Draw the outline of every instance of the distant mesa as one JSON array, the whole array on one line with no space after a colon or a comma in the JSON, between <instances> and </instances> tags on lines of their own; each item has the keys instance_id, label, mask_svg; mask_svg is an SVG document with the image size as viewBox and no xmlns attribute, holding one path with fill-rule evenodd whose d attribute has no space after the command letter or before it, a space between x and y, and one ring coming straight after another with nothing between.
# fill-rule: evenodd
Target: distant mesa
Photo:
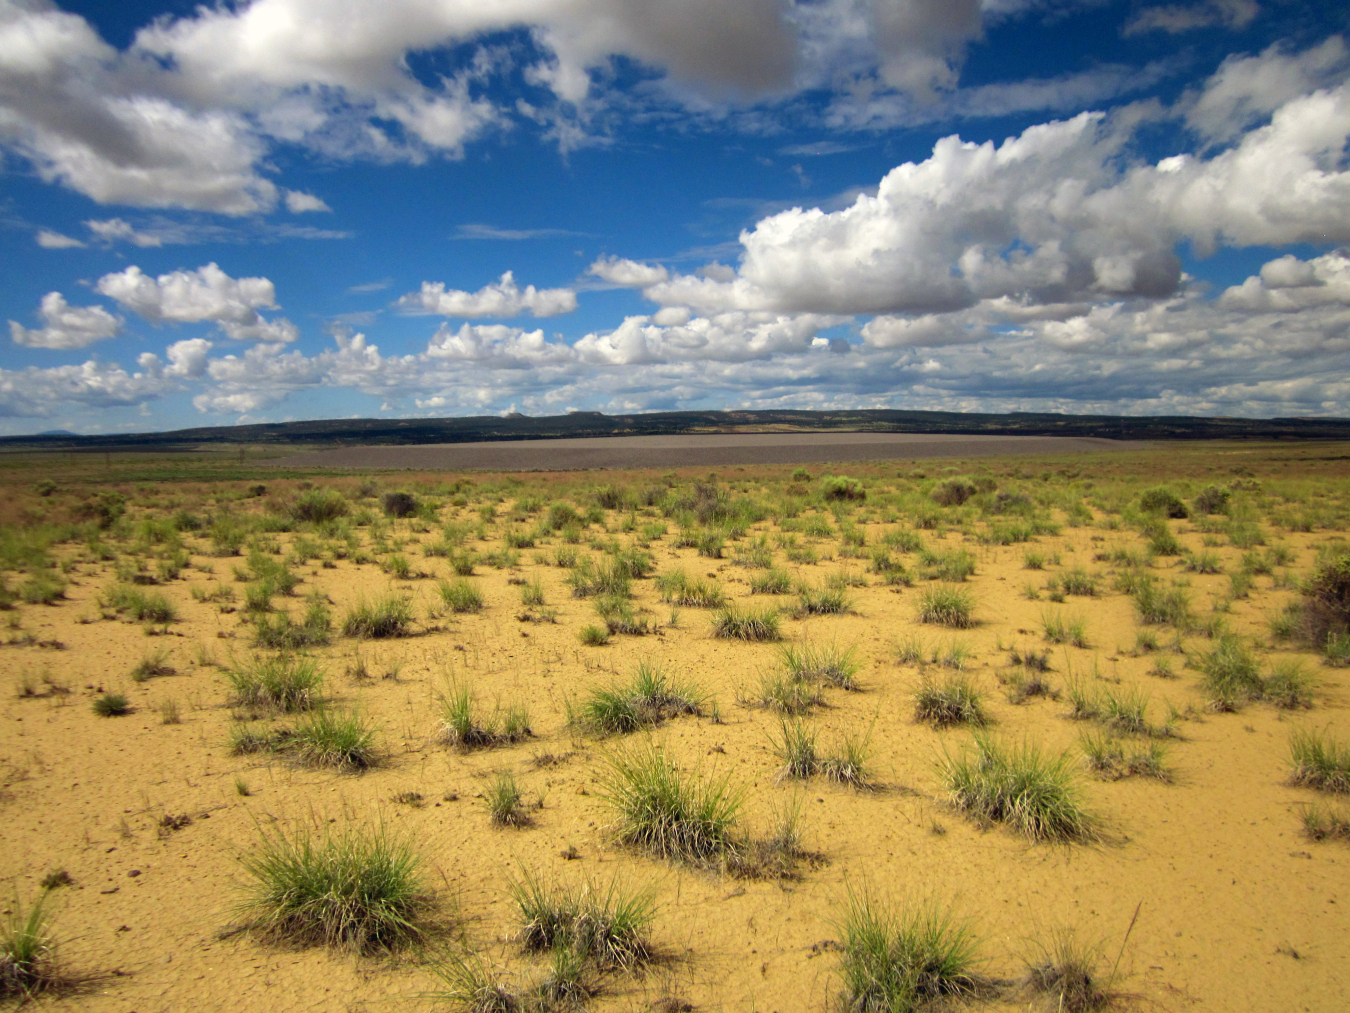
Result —
<instances>
[{"instance_id":1,"label":"distant mesa","mask_svg":"<svg viewBox=\"0 0 1350 1013\"><path fill-rule=\"evenodd\" d=\"M62 429L56 429L54 430L48 430L37 433L38 436L76 436L76 433Z\"/></svg>"},{"instance_id":2,"label":"distant mesa","mask_svg":"<svg viewBox=\"0 0 1350 1013\"><path fill-rule=\"evenodd\" d=\"M519 412L510 412L505 415L504 418L519 419L524 419L529 417Z\"/></svg>"}]
</instances>

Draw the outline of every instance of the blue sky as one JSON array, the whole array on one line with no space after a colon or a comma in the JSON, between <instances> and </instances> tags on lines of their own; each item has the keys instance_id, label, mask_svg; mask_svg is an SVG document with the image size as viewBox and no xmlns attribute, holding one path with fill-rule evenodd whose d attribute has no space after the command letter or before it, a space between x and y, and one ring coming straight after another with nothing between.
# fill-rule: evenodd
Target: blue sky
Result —
<instances>
[{"instance_id":1,"label":"blue sky","mask_svg":"<svg viewBox=\"0 0 1350 1013\"><path fill-rule=\"evenodd\" d=\"M140 431L287 419L726 408L893 408L1268 416L1350 414L1350 52L1345 5L1284 0L984 0L259 0L231 5L0 0L0 296L10 332L0 362L0 433Z\"/></svg>"}]
</instances>

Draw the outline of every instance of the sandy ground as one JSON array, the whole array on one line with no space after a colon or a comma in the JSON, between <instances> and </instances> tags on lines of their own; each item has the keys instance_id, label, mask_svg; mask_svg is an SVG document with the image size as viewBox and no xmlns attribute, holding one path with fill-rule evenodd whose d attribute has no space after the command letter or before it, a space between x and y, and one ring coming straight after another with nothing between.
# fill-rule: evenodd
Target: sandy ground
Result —
<instances>
[{"instance_id":1,"label":"sandy ground","mask_svg":"<svg viewBox=\"0 0 1350 1013\"><path fill-rule=\"evenodd\" d=\"M1137 630L1129 599L1115 592L1058 605L1022 598L1022 585L1048 576L1022 569L1023 546L976 549L980 627L956 634L915 623L916 588L857 587L854 614L784 622L789 640L858 645L862 691L833 691L813 721L826 748L841 731L871 728L877 791L779 781L768 741L778 722L766 711L737 706L737 695L775 665L775 647L711 640L707 612L685 608L674 626L649 581L637 582L638 601L662 627L659 635L617 638L608 647L581 647L576 631L594 618L589 602L569 597L561 568L534 564L527 548L518 571L478 570L487 608L401 641L340 640L319 650L332 700L357 707L378 727L385 764L357 777L228 754L231 713L220 668L250 653L240 617L192 600L187 584L229 583L232 560L194 557L215 569L163 587L183 613L168 636L148 638L139 625L99 619L98 594L112 579L106 564L80 563L66 602L16 608L17 625L63 647L0 646L0 876L25 898L49 870L66 868L75 884L51 893L51 909L70 966L116 975L59 1005L83 1013L415 1009L434 980L417 960L360 959L319 949L279 950L242 935L219 937L235 921L244 881L237 859L269 828L379 823L416 841L443 918L507 972L525 980L538 965L519 951L505 880L522 866L567 880L650 886L661 905L653 936L667 962L645 978L608 977L595 1009L642 1009L670 990L702 1010L823 1011L838 992L835 918L849 883L901 902L926 897L954 906L975 924L990 974L1016 978L1029 943L1069 926L1114 957L1137 908L1139 917L1120 961L1124 987L1143 1009L1228 1013L1350 1009L1350 848L1302 838L1298 813L1315 793L1285 784L1290 728L1328 726L1346 738L1347 672L1306 661L1320 678L1316 709L1291 716L1260 703L1226 715L1196 711L1168 755L1176 782L1086 780L1089 801L1109 822L1114 840L1099 847L1034 845L999 828L981 829L941 805L934 760L970 741L966 730L935 731L911 720L919 668L896 663L895 642L915 634L932 648L964 640L1000 736L1071 750L1081 730L1060 700L1009 704L999 686L1009 646L1041 647L1040 619L1053 609L1087 617L1090 648L1055 648L1051 681L1062 687L1069 670L1116 689L1142 687L1159 722L1166 703L1203 708L1195 673L1174 655L1175 680L1149 675L1156 658L1131 654ZM725 720L679 718L654 733L694 772L729 775L746 790L746 823L754 830L794 797L802 804L807 841L826 861L794 882L749 882L671 866L617 848L608 829L614 814L596 795L596 771L613 743L574 736L564 726L564 700L627 673L644 658L706 689ZM536 737L523 745L463 755L436 744L438 691L450 680L471 680L481 704L528 702ZM479 796L485 777L511 769L540 807L524 830L492 829ZM375 566L342 562L334 570L305 567L299 593L321 590L342 608L392 585ZM1075 565L1106 574L1094 550L1137 541L1131 533L1069 528L1035 546ZM749 570L655 542L657 565L716 575L735 598L747 597ZM1251 597L1232 605L1233 628L1262 638L1265 620L1290 596L1260 576ZM518 578L540 577L558 624L521 623ZM151 648L169 647L176 674L133 684L128 673ZM103 689L127 693L136 709L123 718L96 718L89 703ZM18 698L24 674L69 686L71 694ZM794 569L812 583L863 561L837 559ZM1226 576L1191 576L1200 608L1226 586ZM1321 535L1290 535L1301 573ZM433 580L399 583L423 608L434 596ZM182 724L161 724L157 707L170 698L182 707ZM412 544L406 551L425 571L445 573L444 560L421 558ZM420 809L392 801L405 790L426 796ZM362 681L345 674L360 656L373 676ZM191 815L183 829L162 830L162 817ZM1232 570L1237 549L1215 549ZM989 1008L1028 1009L1026 999Z\"/></svg>"},{"instance_id":2,"label":"sandy ground","mask_svg":"<svg viewBox=\"0 0 1350 1013\"><path fill-rule=\"evenodd\" d=\"M548 471L864 461L910 458L1012 456L1142 449L1146 445L1137 441L1118 441L1086 437L998 436L845 432L837 433L767 433L641 436L487 442L483 443L354 447L300 454L268 462L276 466L437 470L485 469L519 471Z\"/></svg>"}]
</instances>

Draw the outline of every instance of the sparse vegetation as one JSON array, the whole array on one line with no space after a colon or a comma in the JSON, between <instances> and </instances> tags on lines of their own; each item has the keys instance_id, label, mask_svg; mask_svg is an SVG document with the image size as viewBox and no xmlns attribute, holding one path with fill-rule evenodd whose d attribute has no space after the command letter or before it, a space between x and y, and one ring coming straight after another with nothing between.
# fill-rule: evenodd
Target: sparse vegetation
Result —
<instances>
[{"instance_id":1,"label":"sparse vegetation","mask_svg":"<svg viewBox=\"0 0 1350 1013\"><path fill-rule=\"evenodd\" d=\"M705 696L697 687L674 682L654 663L643 661L638 664L629 683L593 689L571 717L571 723L595 734L607 735L628 733L659 724L665 720L682 715L698 715Z\"/></svg>"},{"instance_id":2,"label":"sparse vegetation","mask_svg":"<svg viewBox=\"0 0 1350 1013\"><path fill-rule=\"evenodd\" d=\"M924 589L920 594L918 609L918 620L923 623L931 623L958 629L971 628L975 623L973 616L975 604L974 597L970 591L955 585L939 585Z\"/></svg>"},{"instance_id":3,"label":"sparse vegetation","mask_svg":"<svg viewBox=\"0 0 1350 1013\"><path fill-rule=\"evenodd\" d=\"M774 609L759 610L731 605L718 609L713 618L712 635L717 638L742 640L754 642L775 641L781 639L779 615Z\"/></svg>"},{"instance_id":4,"label":"sparse vegetation","mask_svg":"<svg viewBox=\"0 0 1350 1013\"><path fill-rule=\"evenodd\" d=\"M915 719L941 728L961 724L981 726L989 721L982 705L982 695L967 676L953 672L935 680L926 673L915 695Z\"/></svg>"}]
</instances>

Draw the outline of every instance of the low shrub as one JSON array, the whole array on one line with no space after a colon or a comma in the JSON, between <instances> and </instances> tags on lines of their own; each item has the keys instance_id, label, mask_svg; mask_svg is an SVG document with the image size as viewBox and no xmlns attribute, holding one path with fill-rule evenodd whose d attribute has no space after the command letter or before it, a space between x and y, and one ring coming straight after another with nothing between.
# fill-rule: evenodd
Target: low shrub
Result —
<instances>
[{"instance_id":1,"label":"low shrub","mask_svg":"<svg viewBox=\"0 0 1350 1013\"><path fill-rule=\"evenodd\" d=\"M265 613L255 617L255 646L278 650L295 650L330 643L332 622L330 612L323 602L314 599L308 606L301 621L296 624L288 613L282 612L269 619Z\"/></svg>"},{"instance_id":2,"label":"low shrub","mask_svg":"<svg viewBox=\"0 0 1350 1013\"><path fill-rule=\"evenodd\" d=\"M335 490L326 488L317 488L303 492L292 505L291 514L298 521L320 524L332 521L347 514L350 508L346 499Z\"/></svg>"},{"instance_id":3,"label":"low shrub","mask_svg":"<svg viewBox=\"0 0 1350 1013\"><path fill-rule=\"evenodd\" d=\"M1188 517L1189 513L1184 503L1170 490L1164 487L1156 487L1145 491L1140 495L1139 504L1140 510L1146 513L1158 514L1175 519L1182 519Z\"/></svg>"}]
</instances>

